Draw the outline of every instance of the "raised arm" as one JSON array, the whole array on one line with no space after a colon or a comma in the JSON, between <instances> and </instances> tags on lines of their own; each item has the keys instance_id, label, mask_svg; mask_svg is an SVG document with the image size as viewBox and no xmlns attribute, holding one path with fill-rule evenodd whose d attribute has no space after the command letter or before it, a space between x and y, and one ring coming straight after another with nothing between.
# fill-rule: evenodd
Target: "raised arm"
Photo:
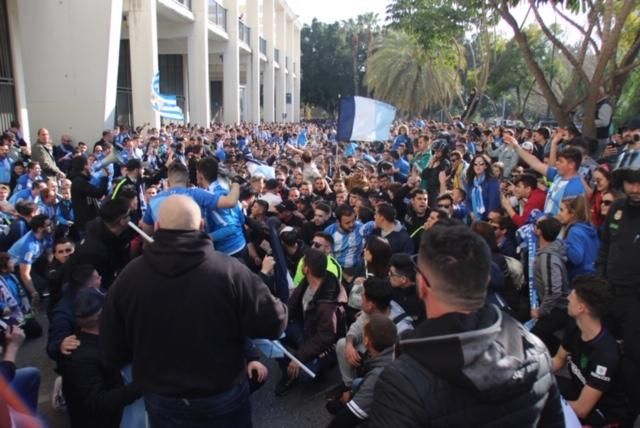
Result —
<instances>
[{"instance_id":1,"label":"raised arm","mask_svg":"<svg viewBox=\"0 0 640 428\"><path fill-rule=\"evenodd\" d=\"M522 159L533 169L539 173L546 177L548 169L548 165L542 162L534 155L523 150L520 146L515 138L506 134L503 141L514 149L521 159Z\"/></svg>"}]
</instances>

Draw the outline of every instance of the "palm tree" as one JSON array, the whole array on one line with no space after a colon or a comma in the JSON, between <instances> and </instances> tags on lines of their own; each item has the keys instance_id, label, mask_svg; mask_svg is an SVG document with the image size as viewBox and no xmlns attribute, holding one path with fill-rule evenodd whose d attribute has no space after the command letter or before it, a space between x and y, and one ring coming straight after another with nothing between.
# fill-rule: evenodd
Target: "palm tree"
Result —
<instances>
[{"instance_id":1,"label":"palm tree","mask_svg":"<svg viewBox=\"0 0 640 428\"><path fill-rule=\"evenodd\" d=\"M351 43L353 66L353 80L354 90L353 94L358 96L359 92L359 82L360 82L358 54L359 50L359 39L361 27L359 21L355 21L350 18L349 20L343 21L343 27L346 33L347 37L351 39Z\"/></svg>"},{"instance_id":2,"label":"palm tree","mask_svg":"<svg viewBox=\"0 0 640 428\"><path fill-rule=\"evenodd\" d=\"M461 85L457 71L458 67L464 67L464 57L461 49L451 45L443 46L428 53L418 42L415 37L403 31L388 31L382 38L367 63L365 82L375 97L392 103L399 109L410 114L418 114L431 107L442 106L448 109L459 94Z\"/></svg>"}]
</instances>

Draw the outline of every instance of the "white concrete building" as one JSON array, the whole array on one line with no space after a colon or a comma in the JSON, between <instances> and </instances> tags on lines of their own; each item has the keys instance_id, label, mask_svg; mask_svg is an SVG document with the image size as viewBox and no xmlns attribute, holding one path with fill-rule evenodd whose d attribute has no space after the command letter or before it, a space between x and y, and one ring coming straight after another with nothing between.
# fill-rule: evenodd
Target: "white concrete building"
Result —
<instances>
[{"instance_id":1,"label":"white concrete building","mask_svg":"<svg viewBox=\"0 0 640 428\"><path fill-rule=\"evenodd\" d=\"M160 118L150 105L151 83L156 72L160 71L160 92L177 96L178 105L183 108L187 122L203 125L213 121L231 124L241 122L292 122L300 120L300 21L284 0L0 0L0 125L4 131L12 119L20 120L27 140L34 141L36 128L47 127L54 139L67 132L77 139L91 143L99 138L101 130L113 128L117 124L138 125L149 122L154 126L160 125Z\"/></svg>"}]
</instances>

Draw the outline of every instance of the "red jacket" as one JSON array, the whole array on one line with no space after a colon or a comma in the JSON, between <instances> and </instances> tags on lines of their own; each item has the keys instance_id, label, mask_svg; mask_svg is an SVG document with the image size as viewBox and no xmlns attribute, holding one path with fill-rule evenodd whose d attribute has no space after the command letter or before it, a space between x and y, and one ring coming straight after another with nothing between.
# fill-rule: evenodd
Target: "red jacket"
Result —
<instances>
[{"instance_id":1,"label":"red jacket","mask_svg":"<svg viewBox=\"0 0 640 428\"><path fill-rule=\"evenodd\" d=\"M544 206L546 198L546 192L536 188L531 193L523 209L522 214L515 214L511 217L516 226L521 227L526 224L529 216L532 210L536 208L544 212Z\"/></svg>"}]
</instances>

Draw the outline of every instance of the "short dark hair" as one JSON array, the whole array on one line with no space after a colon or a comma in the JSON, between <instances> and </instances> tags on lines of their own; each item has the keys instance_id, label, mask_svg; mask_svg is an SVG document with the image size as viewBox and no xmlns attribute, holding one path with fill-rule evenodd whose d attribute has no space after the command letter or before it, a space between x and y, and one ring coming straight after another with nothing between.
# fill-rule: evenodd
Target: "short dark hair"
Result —
<instances>
[{"instance_id":1,"label":"short dark hair","mask_svg":"<svg viewBox=\"0 0 640 428\"><path fill-rule=\"evenodd\" d=\"M15 208L18 214L22 215L23 216L29 216L33 214L38 208L38 206L36 203L24 200L21 200L16 203Z\"/></svg>"},{"instance_id":2,"label":"short dark hair","mask_svg":"<svg viewBox=\"0 0 640 428\"><path fill-rule=\"evenodd\" d=\"M447 201L448 199L450 203L453 204L453 199L452 195L449 192L443 193L437 196L436 201L436 206L438 201L439 202L446 199Z\"/></svg>"},{"instance_id":3,"label":"short dark hair","mask_svg":"<svg viewBox=\"0 0 640 428\"><path fill-rule=\"evenodd\" d=\"M331 209L330 205L324 202L318 202L316 205L315 209L320 210L326 213L326 214L330 214L331 213Z\"/></svg>"},{"instance_id":4,"label":"short dark hair","mask_svg":"<svg viewBox=\"0 0 640 428\"><path fill-rule=\"evenodd\" d=\"M425 189L415 189L410 192L410 196L412 199L419 195L424 195L428 197L428 195Z\"/></svg>"},{"instance_id":5,"label":"short dark hair","mask_svg":"<svg viewBox=\"0 0 640 428\"><path fill-rule=\"evenodd\" d=\"M208 182L211 183L217 180L218 176L218 162L216 159L209 157L202 159L198 161L197 166L197 171L201 173Z\"/></svg>"},{"instance_id":6,"label":"short dark hair","mask_svg":"<svg viewBox=\"0 0 640 428\"><path fill-rule=\"evenodd\" d=\"M566 160L574 163L576 170L580 167L582 160L582 154L581 150L575 147L567 147L559 152L557 156Z\"/></svg>"},{"instance_id":7,"label":"short dark hair","mask_svg":"<svg viewBox=\"0 0 640 428\"><path fill-rule=\"evenodd\" d=\"M54 244L53 246L54 250L59 245L61 245L71 243L73 244L74 243L69 237L65 236L61 236L56 239Z\"/></svg>"},{"instance_id":8,"label":"short dark hair","mask_svg":"<svg viewBox=\"0 0 640 428\"><path fill-rule=\"evenodd\" d=\"M129 212L130 202L129 200L122 198L118 198L114 199L108 200L100 206L99 214L100 218L108 225L112 225L114 224Z\"/></svg>"},{"instance_id":9,"label":"short dark hair","mask_svg":"<svg viewBox=\"0 0 640 428\"><path fill-rule=\"evenodd\" d=\"M376 209L377 213L383 217L386 221L393 223L395 220L396 215L396 211L394 207L390 204L386 203L380 203L377 207Z\"/></svg>"},{"instance_id":10,"label":"short dark hair","mask_svg":"<svg viewBox=\"0 0 640 428\"><path fill-rule=\"evenodd\" d=\"M269 207L269 206L268 202L262 199L258 199L254 201L254 204L258 204L259 205L263 208L265 212L268 211Z\"/></svg>"},{"instance_id":11,"label":"short dark hair","mask_svg":"<svg viewBox=\"0 0 640 428\"><path fill-rule=\"evenodd\" d=\"M491 254L489 247L483 239L463 225L445 226L436 224L424 233L421 243L418 258L418 266L428 271L431 276L427 279L432 287L437 289L441 298L452 305L470 310L477 310L484 304L490 276Z\"/></svg>"},{"instance_id":12,"label":"short dark hair","mask_svg":"<svg viewBox=\"0 0 640 428\"><path fill-rule=\"evenodd\" d=\"M32 231L37 232L37 230L44 227L46 223L47 220L50 220L48 216L44 214L39 214L34 216L33 216L31 220L30 225Z\"/></svg>"},{"instance_id":13,"label":"short dark hair","mask_svg":"<svg viewBox=\"0 0 640 428\"><path fill-rule=\"evenodd\" d=\"M87 282L91 277L94 271L96 270L94 266L89 264L77 264L73 266L70 275L69 287L70 287L72 291L76 291L86 286Z\"/></svg>"},{"instance_id":14,"label":"short dark hair","mask_svg":"<svg viewBox=\"0 0 640 428\"><path fill-rule=\"evenodd\" d=\"M368 300L372 302L377 309L381 311L385 311L389 308L392 297L392 288L388 281L374 277L369 277L364 282L364 294Z\"/></svg>"},{"instance_id":15,"label":"short dark hair","mask_svg":"<svg viewBox=\"0 0 640 428\"><path fill-rule=\"evenodd\" d=\"M562 229L562 224L559 220L554 217L545 217L537 221L536 227L540 232L544 240L548 242L552 242L556 240Z\"/></svg>"},{"instance_id":16,"label":"short dark hair","mask_svg":"<svg viewBox=\"0 0 640 428\"><path fill-rule=\"evenodd\" d=\"M327 257L324 253L319 250L312 248L306 250L304 257L304 265L308 267L310 270L311 275L317 278L321 278L325 276L327 265Z\"/></svg>"},{"instance_id":17,"label":"short dark hair","mask_svg":"<svg viewBox=\"0 0 640 428\"><path fill-rule=\"evenodd\" d=\"M471 228L473 231L483 238L493 252L498 252L499 250L494 230L491 224L483 221L480 221L472 223Z\"/></svg>"},{"instance_id":18,"label":"short dark hair","mask_svg":"<svg viewBox=\"0 0 640 428\"><path fill-rule=\"evenodd\" d=\"M389 266L392 266L398 274L406 277L412 280L415 280L416 271L415 266L409 254L401 253L396 253L391 256L389 263Z\"/></svg>"},{"instance_id":19,"label":"short dark hair","mask_svg":"<svg viewBox=\"0 0 640 428\"><path fill-rule=\"evenodd\" d=\"M321 231L317 231L319 232L314 233L313 237L319 237L325 240L331 244L333 247L334 242L333 238L331 235Z\"/></svg>"},{"instance_id":20,"label":"short dark hair","mask_svg":"<svg viewBox=\"0 0 640 428\"><path fill-rule=\"evenodd\" d=\"M521 175L514 181L515 186L521 182L524 187L528 187L534 189L537 187L537 181L536 177L531 174L525 173Z\"/></svg>"},{"instance_id":21,"label":"short dark hair","mask_svg":"<svg viewBox=\"0 0 640 428\"><path fill-rule=\"evenodd\" d=\"M180 162L172 162L169 166L167 170L167 175L169 180L173 182L178 182L182 184L187 184L189 179L189 172L187 167Z\"/></svg>"},{"instance_id":22,"label":"short dark hair","mask_svg":"<svg viewBox=\"0 0 640 428\"><path fill-rule=\"evenodd\" d=\"M388 348L392 347L395 343L397 339L397 329L393 321L386 316L381 314L373 314L369 316L369 320L364 327L364 336L367 337L371 345L376 351L381 352Z\"/></svg>"},{"instance_id":23,"label":"short dark hair","mask_svg":"<svg viewBox=\"0 0 640 428\"><path fill-rule=\"evenodd\" d=\"M335 215L338 222L342 220L340 219L345 216L348 217L356 214L354 210L351 206L345 203L337 207L335 211Z\"/></svg>"},{"instance_id":24,"label":"short dark hair","mask_svg":"<svg viewBox=\"0 0 640 428\"><path fill-rule=\"evenodd\" d=\"M587 306L591 315L596 318L602 318L607 312L612 295L608 282L603 278L592 275L580 275L573 278L572 285L576 294Z\"/></svg>"}]
</instances>

